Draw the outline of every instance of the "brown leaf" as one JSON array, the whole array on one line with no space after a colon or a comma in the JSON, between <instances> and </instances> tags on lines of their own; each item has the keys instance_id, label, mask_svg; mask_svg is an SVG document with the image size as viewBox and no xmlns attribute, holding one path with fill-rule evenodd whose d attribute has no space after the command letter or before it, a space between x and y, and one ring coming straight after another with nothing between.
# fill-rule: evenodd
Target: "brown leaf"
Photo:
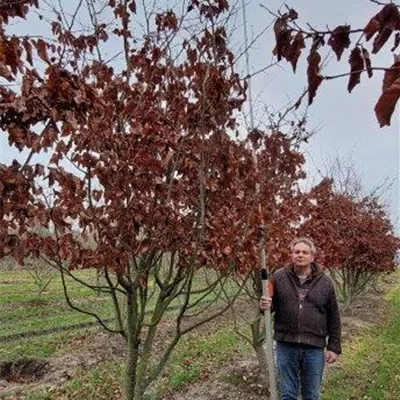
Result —
<instances>
[{"instance_id":1,"label":"brown leaf","mask_svg":"<svg viewBox=\"0 0 400 400\"><path fill-rule=\"evenodd\" d=\"M136 14L137 8L136 9L136 4L135 0L132 0L129 4L128 6L131 12L135 14Z\"/></svg>"},{"instance_id":2,"label":"brown leaf","mask_svg":"<svg viewBox=\"0 0 400 400\"><path fill-rule=\"evenodd\" d=\"M320 54L316 51L311 51L307 59L308 63L307 73L308 77L308 91L309 105L312 104L314 98L317 90L323 79L320 73L320 64L321 58Z\"/></svg>"},{"instance_id":3,"label":"brown leaf","mask_svg":"<svg viewBox=\"0 0 400 400\"><path fill-rule=\"evenodd\" d=\"M395 37L394 44L392 48L391 49L392 52L394 52L400 44L400 32L396 32Z\"/></svg>"},{"instance_id":4,"label":"brown leaf","mask_svg":"<svg viewBox=\"0 0 400 400\"><path fill-rule=\"evenodd\" d=\"M394 83L400 76L400 60L396 59L395 60L395 61L388 71L386 71L384 77L382 90L384 91L389 90Z\"/></svg>"},{"instance_id":5,"label":"brown leaf","mask_svg":"<svg viewBox=\"0 0 400 400\"><path fill-rule=\"evenodd\" d=\"M42 177L45 173L45 170L43 165L37 163L35 166L35 174L37 175L41 175Z\"/></svg>"},{"instance_id":6,"label":"brown leaf","mask_svg":"<svg viewBox=\"0 0 400 400\"><path fill-rule=\"evenodd\" d=\"M364 69L364 59L362 55L361 49L359 47L355 47L352 51L350 57L349 56L349 61L351 68L351 73L348 85L348 91L351 92L356 85L360 83L360 78L361 74Z\"/></svg>"},{"instance_id":7,"label":"brown leaf","mask_svg":"<svg viewBox=\"0 0 400 400\"><path fill-rule=\"evenodd\" d=\"M365 36L367 41L371 39L372 35L373 37L378 30L380 25L380 24L377 18L377 16L374 16L369 22L365 28L364 29Z\"/></svg>"},{"instance_id":8,"label":"brown leaf","mask_svg":"<svg viewBox=\"0 0 400 400\"><path fill-rule=\"evenodd\" d=\"M59 208L52 208L50 216L51 216L51 220L54 224L57 227L61 228L68 227L69 225L65 220L62 210Z\"/></svg>"},{"instance_id":9,"label":"brown leaf","mask_svg":"<svg viewBox=\"0 0 400 400\"><path fill-rule=\"evenodd\" d=\"M222 253L226 255L230 255L232 252L232 248L229 246L227 246L223 248Z\"/></svg>"},{"instance_id":10,"label":"brown leaf","mask_svg":"<svg viewBox=\"0 0 400 400\"><path fill-rule=\"evenodd\" d=\"M14 79L14 78L11 71L10 71L8 67L1 62L0 63L0 75L9 81L13 81Z\"/></svg>"},{"instance_id":11,"label":"brown leaf","mask_svg":"<svg viewBox=\"0 0 400 400\"><path fill-rule=\"evenodd\" d=\"M6 42L3 40L5 39L0 39L0 61L2 62L6 62L7 56L6 51L7 53L7 49Z\"/></svg>"},{"instance_id":12,"label":"brown leaf","mask_svg":"<svg viewBox=\"0 0 400 400\"><path fill-rule=\"evenodd\" d=\"M305 44L303 34L300 32L296 34L296 35L292 42L290 49L290 54L289 58L287 58L289 62L291 62L293 69L294 73L296 70L297 62L301 54L302 49L305 48Z\"/></svg>"},{"instance_id":13,"label":"brown leaf","mask_svg":"<svg viewBox=\"0 0 400 400\"><path fill-rule=\"evenodd\" d=\"M365 37L368 42L379 30L381 32L386 29L390 29L391 31L400 29L400 13L397 6L391 3L384 6L381 11L372 18L364 29Z\"/></svg>"},{"instance_id":14,"label":"brown leaf","mask_svg":"<svg viewBox=\"0 0 400 400\"><path fill-rule=\"evenodd\" d=\"M325 44L325 39L324 35L316 34L312 36L314 37L313 38L310 52L315 51L317 51L319 48L324 46Z\"/></svg>"},{"instance_id":15,"label":"brown leaf","mask_svg":"<svg viewBox=\"0 0 400 400\"><path fill-rule=\"evenodd\" d=\"M273 54L277 56L278 61L285 57L285 55L290 47L291 37L291 31L288 27L287 22L287 18L283 17L279 17L275 22L274 26L274 30L276 42L276 46L273 51Z\"/></svg>"},{"instance_id":16,"label":"brown leaf","mask_svg":"<svg viewBox=\"0 0 400 400\"><path fill-rule=\"evenodd\" d=\"M378 53L381 48L383 47L390 37L393 31L391 28L384 28L384 29L380 31L374 40L372 52L374 54Z\"/></svg>"},{"instance_id":17,"label":"brown leaf","mask_svg":"<svg viewBox=\"0 0 400 400\"><path fill-rule=\"evenodd\" d=\"M22 41L22 43L26 52L26 58L30 65L33 66L32 53L32 46L30 42L26 39Z\"/></svg>"},{"instance_id":18,"label":"brown leaf","mask_svg":"<svg viewBox=\"0 0 400 400\"><path fill-rule=\"evenodd\" d=\"M22 64L20 58L19 52L20 47L20 43L18 38L15 37L8 40L4 39L5 38L0 38L0 63L3 63L6 69L11 69L11 73L15 75L18 71L22 72ZM5 69L3 68L4 78L8 75ZM9 78L6 79L10 80Z\"/></svg>"},{"instance_id":19,"label":"brown leaf","mask_svg":"<svg viewBox=\"0 0 400 400\"><path fill-rule=\"evenodd\" d=\"M41 59L49 64L50 64L50 62L47 53L47 44L42 39L38 39L37 44L36 42L36 47L38 55Z\"/></svg>"},{"instance_id":20,"label":"brown leaf","mask_svg":"<svg viewBox=\"0 0 400 400\"><path fill-rule=\"evenodd\" d=\"M370 79L373 75L373 71L372 68L370 55L367 49L363 48L362 51L362 55L364 59L365 65L369 77Z\"/></svg>"},{"instance_id":21,"label":"brown leaf","mask_svg":"<svg viewBox=\"0 0 400 400\"><path fill-rule=\"evenodd\" d=\"M345 49L349 48L350 44L350 25L340 25L333 30L331 35L328 41L328 45L331 46L336 55L339 61Z\"/></svg>"},{"instance_id":22,"label":"brown leaf","mask_svg":"<svg viewBox=\"0 0 400 400\"><path fill-rule=\"evenodd\" d=\"M23 266L24 264L25 255L24 246L20 243L19 242L18 246L13 249L12 254L12 255L19 264Z\"/></svg>"},{"instance_id":23,"label":"brown leaf","mask_svg":"<svg viewBox=\"0 0 400 400\"><path fill-rule=\"evenodd\" d=\"M380 127L389 126L391 121L391 117L395 109L397 102L400 97L400 62L396 61L391 67L390 70L386 71L384 77L383 82L382 93L375 107L375 112L380 125Z\"/></svg>"}]
</instances>

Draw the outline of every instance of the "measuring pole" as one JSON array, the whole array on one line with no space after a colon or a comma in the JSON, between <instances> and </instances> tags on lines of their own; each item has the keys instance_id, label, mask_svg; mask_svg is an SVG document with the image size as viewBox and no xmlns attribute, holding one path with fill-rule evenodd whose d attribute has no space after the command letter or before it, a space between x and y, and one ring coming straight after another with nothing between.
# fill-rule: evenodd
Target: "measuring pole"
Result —
<instances>
[{"instance_id":1,"label":"measuring pole","mask_svg":"<svg viewBox=\"0 0 400 400\"><path fill-rule=\"evenodd\" d=\"M273 351L273 342L271 318L271 313L269 308L268 310L264 311L264 315L266 338L266 352L269 380L270 400L278 400L275 372L275 367ZM250 125L250 129L254 130L254 119L252 99L251 79L250 72L250 65L248 47L247 20L246 15L246 7L245 0L242 0L243 19L245 46L245 54L247 74L248 78L249 102ZM260 254L261 276L262 281L263 295L272 296L272 293L268 293L268 270L266 264L265 242L266 243L265 221L262 219L262 230L260 244ZM253 146L253 156L255 167L258 170L258 164L256 151ZM261 200L259 204L260 215L263 216ZM259 183L258 182L256 188L257 194L260 190Z\"/></svg>"},{"instance_id":2,"label":"measuring pole","mask_svg":"<svg viewBox=\"0 0 400 400\"><path fill-rule=\"evenodd\" d=\"M271 314L270 309L264 310L264 316L266 336L266 352L268 368L271 400L276 400L278 399L276 383L275 370L274 356L273 351L273 338L272 331ZM261 267L261 275L263 294L265 296L272 296L273 294L269 292L269 287L268 272L267 268ZM261 250L265 258L265 250L263 249Z\"/></svg>"}]
</instances>

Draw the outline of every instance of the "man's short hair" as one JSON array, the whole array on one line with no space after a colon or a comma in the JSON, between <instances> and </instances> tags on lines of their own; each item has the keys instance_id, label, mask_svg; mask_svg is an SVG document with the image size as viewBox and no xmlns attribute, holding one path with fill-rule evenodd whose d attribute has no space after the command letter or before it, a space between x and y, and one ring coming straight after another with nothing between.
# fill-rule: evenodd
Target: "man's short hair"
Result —
<instances>
[{"instance_id":1,"label":"man's short hair","mask_svg":"<svg viewBox=\"0 0 400 400\"><path fill-rule=\"evenodd\" d=\"M290 245L290 249L292 252L296 244L301 243L303 243L310 247L311 253L314 254L316 253L316 247L312 239L311 239L307 237L298 237L294 239L293 239Z\"/></svg>"}]
</instances>

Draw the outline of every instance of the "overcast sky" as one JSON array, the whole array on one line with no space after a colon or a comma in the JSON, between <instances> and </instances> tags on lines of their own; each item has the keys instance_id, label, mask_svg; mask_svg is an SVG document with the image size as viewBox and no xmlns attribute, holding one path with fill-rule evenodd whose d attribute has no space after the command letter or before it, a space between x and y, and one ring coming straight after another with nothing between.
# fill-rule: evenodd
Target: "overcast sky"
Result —
<instances>
[{"instance_id":1,"label":"overcast sky","mask_svg":"<svg viewBox=\"0 0 400 400\"><path fill-rule=\"evenodd\" d=\"M400 152L399 133L399 105L392 118L392 126L380 129L373 110L381 91L383 74L376 72L370 81L366 76L362 76L362 84L356 87L351 95L347 93L347 77L323 82L309 111L309 128L317 128L318 132L304 148L307 158L308 184L315 183L320 179L319 171L323 172L326 164L338 156L346 162L350 159L359 173L367 193L387 179L394 179L393 185L385 196L388 203L391 217L396 226L396 230L400 234L399 213L399 156ZM291 66L285 61L252 79L253 97L256 114L256 124L262 125L265 120L264 106L268 105L278 110L290 101L295 101L306 87L306 52L299 61L296 75L293 74ZM355 28L364 27L369 19L382 8L368 0L294 0L286 4L298 10L300 25L305 26L307 21L316 28L326 29L327 24L331 29L340 24L348 23ZM284 10L284 2L273 0L246 1L247 23L250 40L273 22L273 16L259 4L261 3L274 12L280 9ZM252 47L250 52L251 72L259 70L273 61L272 52L274 45L272 26ZM349 50L343 54L340 64L331 53L330 61L323 72L325 76L349 71L348 60ZM0 162L8 163L16 154L9 150L5 136L0 134ZM376 66L391 66L394 56L389 52L392 42L373 61ZM243 45L242 27L243 19L239 11L236 22L236 31L233 40L239 47ZM28 20L24 23L23 30L30 33L40 34L44 24L32 23ZM72 2L62 1L67 8Z\"/></svg>"}]
</instances>

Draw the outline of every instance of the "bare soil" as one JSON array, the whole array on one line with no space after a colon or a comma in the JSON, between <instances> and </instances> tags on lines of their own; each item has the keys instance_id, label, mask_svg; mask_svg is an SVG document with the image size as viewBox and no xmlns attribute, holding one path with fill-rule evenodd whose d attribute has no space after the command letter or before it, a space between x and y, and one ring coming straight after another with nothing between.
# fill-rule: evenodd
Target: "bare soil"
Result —
<instances>
[{"instance_id":1,"label":"bare soil","mask_svg":"<svg viewBox=\"0 0 400 400\"><path fill-rule=\"evenodd\" d=\"M22 383L28 383L39 380L46 374L48 366L48 361L27 358L23 358L12 362L8 362L0 363L0 379L4 380L8 382Z\"/></svg>"},{"instance_id":2,"label":"bare soil","mask_svg":"<svg viewBox=\"0 0 400 400\"><path fill-rule=\"evenodd\" d=\"M73 349L70 353L61 357L56 357L49 360L31 359L26 359L18 360L14 363L0 363L0 398L6 398L12 400L16 400L21 398L20 393L25 390L36 390L48 388L61 385L71 378L77 368L86 369L90 369L96 366L99 362L122 356L124 349L124 343L122 337L101 332L78 339L65 344L68 348ZM12 364L9 368L8 364ZM31 370L31 374L27 373Z\"/></svg>"},{"instance_id":3,"label":"bare soil","mask_svg":"<svg viewBox=\"0 0 400 400\"><path fill-rule=\"evenodd\" d=\"M22 390L42 389L60 386L72 377L76 368L90 369L96 366L99 362L123 356L124 350L124 343L122 338L104 332L100 332L65 344L73 351L65 356L48 360L23 359L13 363L0 363L0 398L6 398L10 400L17 400L22 398L19 394ZM201 380L165 397L165 400L207 400L211 399L234 400L251 400L268 399L268 390L260 376L257 362L255 356L251 355L245 357L238 353L231 361L229 365L214 371L210 371ZM364 330L374 325L382 323L387 319L387 302L383 299L383 295L394 283L392 278L381 287L383 293L372 291L356 301L350 310L342 314L343 330L343 340L347 341L362 334ZM217 329L226 322L224 316L221 320L212 324L212 329ZM170 329L167 324L165 334Z\"/></svg>"},{"instance_id":4,"label":"bare soil","mask_svg":"<svg viewBox=\"0 0 400 400\"><path fill-rule=\"evenodd\" d=\"M173 394L166 399L171 400L208 400L212 399L235 400L253 400L268 399L269 393L268 388L265 387L265 383L260 376L258 365L255 358L250 357L247 359L240 359L213 374L205 380L197 382L189 386L185 389L179 392Z\"/></svg>"}]
</instances>

